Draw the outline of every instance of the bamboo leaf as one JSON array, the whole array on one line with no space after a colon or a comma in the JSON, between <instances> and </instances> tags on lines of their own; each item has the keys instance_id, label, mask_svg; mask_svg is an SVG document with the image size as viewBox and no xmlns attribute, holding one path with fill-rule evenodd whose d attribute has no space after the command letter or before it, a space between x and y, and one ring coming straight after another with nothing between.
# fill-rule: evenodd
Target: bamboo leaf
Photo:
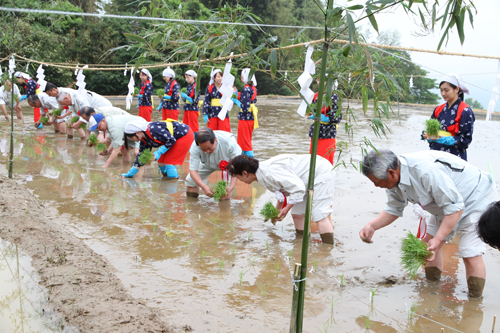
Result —
<instances>
[{"instance_id":1,"label":"bamboo leaf","mask_svg":"<svg viewBox=\"0 0 500 333\"><path fill-rule=\"evenodd\" d=\"M449 8L452 2L452 0L448 0L448 4L447 5L444 13L442 17L443 17L443 21L442 24L441 29L443 29L448 19L448 16ZM439 48L438 49L439 51Z\"/></svg>"},{"instance_id":2,"label":"bamboo leaf","mask_svg":"<svg viewBox=\"0 0 500 333\"><path fill-rule=\"evenodd\" d=\"M355 6L351 6L346 9L352 10L356 10L363 9L363 5L353 5Z\"/></svg>"},{"instance_id":3,"label":"bamboo leaf","mask_svg":"<svg viewBox=\"0 0 500 333\"><path fill-rule=\"evenodd\" d=\"M343 53L344 57L348 57L349 53L351 49L351 47L352 46L348 45L343 49Z\"/></svg>"},{"instance_id":4,"label":"bamboo leaf","mask_svg":"<svg viewBox=\"0 0 500 333\"><path fill-rule=\"evenodd\" d=\"M366 12L368 15L369 20L372 26L377 32L377 33L379 32L378 28L378 24L371 10L367 9Z\"/></svg>"},{"instance_id":5,"label":"bamboo leaf","mask_svg":"<svg viewBox=\"0 0 500 333\"><path fill-rule=\"evenodd\" d=\"M363 111L365 115L366 115L368 107L368 91L366 86L363 86L362 89L362 93L363 107Z\"/></svg>"},{"instance_id":6,"label":"bamboo leaf","mask_svg":"<svg viewBox=\"0 0 500 333\"><path fill-rule=\"evenodd\" d=\"M473 23L473 15L471 10L469 9L467 9L469 15L469 19L472 27L474 28Z\"/></svg>"},{"instance_id":7,"label":"bamboo leaf","mask_svg":"<svg viewBox=\"0 0 500 333\"><path fill-rule=\"evenodd\" d=\"M420 16L423 26L427 29L427 25L425 19L425 18L421 10L420 11L420 7L419 10L418 8Z\"/></svg>"},{"instance_id":8,"label":"bamboo leaf","mask_svg":"<svg viewBox=\"0 0 500 333\"><path fill-rule=\"evenodd\" d=\"M349 41L351 45L354 38L355 41L355 36L356 30L354 22L351 15L347 11L346 16L346 17L348 25L348 29Z\"/></svg>"},{"instance_id":9,"label":"bamboo leaf","mask_svg":"<svg viewBox=\"0 0 500 333\"><path fill-rule=\"evenodd\" d=\"M163 36L161 35L163 34L159 33L154 40L152 44L152 47L155 48L161 40Z\"/></svg>"},{"instance_id":10,"label":"bamboo leaf","mask_svg":"<svg viewBox=\"0 0 500 333\"><path fill-rule=\"evenodd\" d=\"M129 33L123 33L124 36L131 40L146 44L148 44L146 40L143 38L139 36Z\"/></svg>"},{"instance_id":11,"label":"bamboo leaf","mask_svg":"<svg viewBox=\"0 0 500 333\"><path fill-rule=\"evenodd\" d=\"M271 52L270 56L271 70L272 76L275 77L276 75L277 65L278 57L277 52L274 48Z\"/></svg>"}]
</instances>

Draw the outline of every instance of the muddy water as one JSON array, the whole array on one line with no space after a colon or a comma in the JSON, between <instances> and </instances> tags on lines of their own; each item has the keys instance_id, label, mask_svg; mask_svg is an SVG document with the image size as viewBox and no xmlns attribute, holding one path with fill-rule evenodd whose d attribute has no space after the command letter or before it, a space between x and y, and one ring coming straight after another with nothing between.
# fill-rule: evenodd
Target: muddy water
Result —
<instances>
[{"instance_id":1,"label":"muddy water","mask_svg":"<svg viewBox=\"0 0 500 333\"><path fill-rule=\"evenodd\" d=\"M121 180L118 175L129 170L118 160L103 172L104 159L78 140L69 140L49 129L34 131L28 109L24 124L17 124L14 169L17 178L24 179L41 199L50 200L71 223L62 227L67 228L113 264L118 275L134 297L143 299L179 331L188 326L200 332L288 332L292 285L290 274L294 263L300 261L301 239L296 238L291 217L276 225L262 222L257 213L267 200L274 200L274 196L255 183L251 186L239 183L230 202L217 203L203 195L197 200L186 199L183 181L188 171L188 163L182 166L179 181L162 180L154 166L149 166L132 180ZM310 245L310 260L305 307L304 328L306 332L326 331L359 332L369 326L372 332L439 332L442 327L448 332L485 332L491 328L492 318L500 308L496 298L500 290L500 283L495 274L500 268L500 256L489 248L485 258L489 274L483 299L468 301L463 263L458 260L457 243L445 245L444 250L450 254L442 282L430 283L421 278L411 282L400 268L398 253L400 240L409 230L416 232L418 221L408 207L404 217L375 235L373 245L359 241L358 233L362 226L382 210L385 203L385 191L376 188L353 168L338 167L337 171L336 194L334 205L335 247L321 245L318 233L313 233ZM259 106L260 127L254 134L254 151L257 158L265 159L280 153L307 153L309 149L308 127L311 123L297 117L295 102L262 100ZM355 133L352 143L342 129L337 140L349 143L342 151L342 159L347 164L358 161L365 136L379 147L388 147L398 153L426 150L428 146L418 139L423 122L431 111L408 108L392 116L387 137L377 138L356 105L357 123L352 122ZM487 171L489 161L500 180L500 160L495 133L500 129L500 123L477 121L473 143L469 150L469 161ZM7 122L0 121L0 151L8 149ZM233 133L236 133L237 122L234 113L231 117ZM214 174L208 181L213 184L221 177ZM370 290L377 290L371 303ZM0 163L7 165L4 154ZM410 317L410 308L417 308Z\"/></svg>"},{"instance_id":2,"label":"muddy water","mask_svg":"<svg viewBox=\"0 0 500 333\"><path fill-rule=\"evenodd\" d=\"M55 316L47 305L47 293L45 289L41 288L38 284L39 279L37 273L31 265L31 259L20 251L16 245L0 239L0 279L1 283L0 294L0 332L38 333L53 332L74 332L70 329L65 327L65 323Z\"/></svg>"}]
</instances>

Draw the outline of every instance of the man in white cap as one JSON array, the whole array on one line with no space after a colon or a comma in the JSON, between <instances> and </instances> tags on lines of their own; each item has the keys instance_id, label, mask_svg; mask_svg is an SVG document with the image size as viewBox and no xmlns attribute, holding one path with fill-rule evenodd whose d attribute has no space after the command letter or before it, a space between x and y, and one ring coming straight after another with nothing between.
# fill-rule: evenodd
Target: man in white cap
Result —
<instances>
[{"instance_id":1,"label":"man in white cap","mask_svg":"<svg viewBox=\"0 0 500 333\"><path fill-rule=\"evenodd\" d=\"M242 150L237 143L235 137L230 133L223 131L213 131L209 128L202 128L195 134L195 140L192 144L190 150L190 164L189 162L190 174L186 177L187 197L198 197L200 186L206 195L211 197L213 194L212 188L205 184L206 179L214 172L219 170L224 172L226 166L231 159L241 154ZM226 197L223 199L228 199L235 186L237 179L232 177L229 185L226 190Z\"/></svg>"},{"instance_id":2,"label":"man in white cap","mask_svg":"<svg viewBox=\"0 0 500 333\"><path fill-rule=\"evenodd\" d=\"M184 113L183 116L183 123L189 126L195 134L199 129L199 124L198 120L199 116L199 108L198 104L200 92L199 88L196 92L196 83L197 73L193 70L188 70L184 75L186 81L188 85L186 88L186 93L182 92L181 97L185 103L183 106Z\"/></svg>"},{"instance_id":3,"label":"man in white cap","mask_svg":"<svg viewBox=\"0 0 500 333\"><path fill-rule=\"evenodd\" d=\"M137 155L139 151L139 142L130 141L127 148L124 147L124 131L126 123L133 121L139 121L143 118L136 116L130 115L112 116L106 117L101 114L94 114L89 120L90 131L92 132L97 130L103 132L108 132L110 135L105 138L111 142L108 151L104 152L103 155L111 154L102 168L104 169L108 167L116 158L121 151L123 155L123 163L129 163L131 162L130 150L134 148L134 155Z\"/></svg>"},{"instance_id":4,"label":"man in white cap","mask_svg":"<svg viewBox=\"0 0 500 333\"><path fill-rule=\"evenodd\" d=\"M30 96L35 95L39 92L40 92L38 83L34 80L27 74L22 72L17 72L13 75L17 78L17 83L21 84L25 84L25 95L20 96L20 101L22 101L26 99ZM37 123L40 118L40 108L34 108L34 122ZM43 128L44 127L40 124L39 128Z\"/></svg>"},{"instance_id":5,"label":"man in white cap","mask_svg":"<svg viewBox=\"0 0 500 333\"><path fill-rule=\"evenodd\" d=\"M463 101L465 93L469 94L469 91L460 75L453 73L444 76L441 81L439 86L442 97L446 102L441 105L436 107L430 119L437 119L440 123L439 139L435 140L428 138L427 133L423 132L421 138L428 140L430 149L448 152L461 158L467 161L467 150L472 140L473 131L475 116L470 107Z\"/></svg>"},{"instance_id":6,"label":"man in white cap","mask_svg":"<svg viewBox=\"0 0 500 333\"><path fill-rule=\"evenodd\" d=\"M143 118L150 123L153 108L152 110L152 98L153 92L152 77L150 73L147 69L142 69L139 74L141 81L140 89L138 97L138 102L139 116Z\"/></svg>"},{"instance_id":7,"label":"man in white cap","mask_svg":"<svg viewBox=\"0 0 500 333\"><path fill-rule=\"evenodd\" d=\"M164 95L162 101L157 109L158 110L162 109L162 120L171 119L177 121L179 114L179 107L180 87L174 78L176 73L169 67L163 71L163 77L166 83L165 88Z\"/></svg>"}]
</instances>

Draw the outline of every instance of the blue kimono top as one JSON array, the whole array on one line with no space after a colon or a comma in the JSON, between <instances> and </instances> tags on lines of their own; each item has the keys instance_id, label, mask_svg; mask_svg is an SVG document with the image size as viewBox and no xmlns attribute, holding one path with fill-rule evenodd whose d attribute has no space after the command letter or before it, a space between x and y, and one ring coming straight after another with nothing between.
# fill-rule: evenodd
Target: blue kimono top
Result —
<instances>
[{"instance_id":1,"label":"blue kimono top","mask_svg":"<svg viewBox=\"0 0 500 333\"><path fill-rule=\"evenodd\" d=\"M222 98L222 94L218 91L215 85L213 85L215 84L211 85L206 89L202 113L208 115L209 118L213 118L218 117L219 112L222 110L222 106L211 106L211 103L212 99L220 99ZM226 118L229 117L228 111L226 114Z\"/></svg>"},{"instance_id":2,"label":"blue kimono top","mask_svg":"<svg viewBox=\"0 0 500 333\"><path fill-rule=\"evenodd\" d=\"M248 120L250 121L254 119L253 113L249 110L251 104L255 104L257 101L257 90L254 86L246 85L241 92L238 97L241 103L241 110L238 114L238 120Z\"/></svg>"},{"instance_id":3,"label":"blue kimono top","mask_svg":"<svg viewBox=\"0 0 500 333\"><path fill-rule=\"evenodd\" d=\"M165 85L165 94L171 96L171 100L167 100L163 99L162 102L162 107L163 109L174 110L179 110L179 97L178 95L180 91L180 85L174 80L171 81Z\"/></svg>"},{"instance_id":4,"label":"blue kimono top","mask_svg":"<svg viewBox=\"0 0 500 333\"><path fill-rule=\"evenodd\" d=\"M192 83L194 84L189 84L186 88L187 92L186 93L192 100L193 98L193 102L192 104L186 103L184 104L183 109L183 110L188 111L199 111L198 103L200 94L198 89L198 94L196 91L196 82Z\"/></svg>"},{"instance_id":5,"label":"blue kimono top","mask_svg":"<svg viewBox=\"0 0 500 333\"><path fill-rule=\"evenodd\" d=\"M342 118L342 114L340 112L337 117L336 113L338 110L338 95L335 93L331 94L332 108L323 106L322 110L322 114L326 115L329 119L328 124L320 123L319 139L332 139L336 138L337 128L337 124L341 122ZM310 128L309 133L309 137L313 138L314 128L314 122ZM313 100L313 103L317 103L318 93L316 93Z\"/></svg>"},{"instance_id":6,"label":"blue kimono top","mask_svg":"<svg viewBox=\"0 0 500 333\"><path fill-rule=\"evenodd\" d=\"M139 105L142 106L152 106L151 98L153 93L153 87L149 80L145 81L147 82L141 82L140 89L140 94L144 96L143 97L139 99Z\"/></svg>"}]
</instances>

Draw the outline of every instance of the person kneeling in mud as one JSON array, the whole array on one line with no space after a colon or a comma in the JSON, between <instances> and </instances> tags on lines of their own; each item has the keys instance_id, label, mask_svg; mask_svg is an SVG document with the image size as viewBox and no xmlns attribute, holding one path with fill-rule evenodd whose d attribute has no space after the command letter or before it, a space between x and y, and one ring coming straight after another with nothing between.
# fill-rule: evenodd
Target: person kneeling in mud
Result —
<instances>
[{"instance_id":1,"label":"person kneeling in mud","mask_svg":"<svg viewBox=\"0 0 500 333\"><path fill-rule=\"evenodd\" d=\"M291 211L297 234L303 235L306 204L306 196L310 165L311 155L301 155L283 154L261 162L254 158L244 155L238 156L230 161L227 167L228 172L244 183L250 184L256 181L270 191L276 193L278 200L276 208L280 210L280 214L276 220L283 220L291 209ZM333 211L332 206L334 187L334 178L332 172L332 166L329 161L321 156L316 156L316 170L314 182L314 194L312 202L312 212L311 221L316 222L323 242L334 245L333 228L330 217Z\"/></svg>"},{"instance_id":2,"label":"person kneeling in mud","mask_svg":"<svg viewBox=\"0 0 500 333\"><path fill-rule=\"evenodd\" d=\"M222 165L225 169L229 160L241 154L242 150L236 141L235 137L230 133L225 131L213 130L209 128L202 128L195 134L195 140L192 144L190 150L190 160L189 164L190 172L186 179L186 193L187 197L192 197L197 198L199 195L199 189L201 188L207 196L212 197L213 193L212 189L205 183L206 179L214 172L221 169ZM220 199L225 200L229 199L231 193L235 186L237 179L232 177L229 185L226 189L226 196Z\"/></svg>"},{"instance_id":3,"label":"person kneeling in mud","mask_svg":"<svg viewBox=\"0 0 500 333\"><path fill-rule=\"evenodd\" d=\"M388 200L385 210L366 225L359 233L362 240L370 243L375 231L388 225L403 215L403 211L409 202L421 204L422 208L432 215L427 227L427 234L423 239L428 245L427 250L434 252L424 269L428 280L439 280L443 269L443 258L441 248L445 242L451 241L459 231L459 255L464 261L469 292L469 297L481 297L485 282L486 270L482 255L485 251L485 245L479 237L476 228L481 213L487 208L489 204L497 199L497 191L491 176L458 157L448 153L439 151L425 151L397 156L391 151L386 149L378 149L378 151L371 151L362 159L362 173L371 180L376 187L385 188Z\"/></svg>"}]
</instances>

